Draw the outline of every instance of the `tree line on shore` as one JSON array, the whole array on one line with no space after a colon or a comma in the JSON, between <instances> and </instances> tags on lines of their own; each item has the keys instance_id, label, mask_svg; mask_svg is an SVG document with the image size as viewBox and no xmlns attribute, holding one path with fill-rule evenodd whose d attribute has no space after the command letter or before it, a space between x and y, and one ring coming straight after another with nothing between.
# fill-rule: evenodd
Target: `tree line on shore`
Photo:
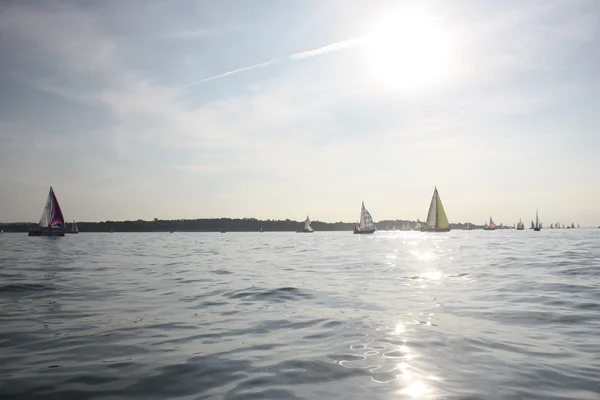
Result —
<instances>
[{"instance_id":1,"label":"tree line on shore","mask_svg":"<svg viewBox=\"0 0 600 400\"><path fill-rule=\"evenodd\" d=\"M233 219L229 218L193 219L163 220L155 218L151 221L142 220L128 221L78 222L78 228L80 232L139 232L219 232L223 231L232 232L250 232L262 230L266 232L271 231L295 231L304 227L304 221L287 220L262 220L250 218ZM342 222L332 222L312 221L311 224L315 231L352 231L356 223ZM398 220L383 220L375 224L378 230L402 230L416 225L416 221ZM6 223L0 224L0 228L5 232L27 232L32 228L37 227L38 223ZM462 229L467 224L451 224L451 229ZM71 230L71 223L67 223L67 230ZM473 225L473 229L480 229L483 227Z\"/></svg>"}]
</instances>

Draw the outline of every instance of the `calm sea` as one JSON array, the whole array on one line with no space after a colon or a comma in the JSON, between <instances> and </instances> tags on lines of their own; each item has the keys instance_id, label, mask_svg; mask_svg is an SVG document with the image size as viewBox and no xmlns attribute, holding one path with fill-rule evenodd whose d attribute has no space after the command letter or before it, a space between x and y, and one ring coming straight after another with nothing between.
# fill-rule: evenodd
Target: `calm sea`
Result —
<instances>
[{"instance_id":1,"label":"calm sea","mask_svg":"<svg viewBox=\"0 0 600 400\"><path fill-rule=\"evenodd\" d=\"M444 234L380 231L371 236L354 235L350 232L282 233L212 233L82 234L58 238L28 237L23 234L0 234L0 398L25 399L427 399L600 399L600 229L530 231L454 231Z\"/></svg>"}]
</instances>

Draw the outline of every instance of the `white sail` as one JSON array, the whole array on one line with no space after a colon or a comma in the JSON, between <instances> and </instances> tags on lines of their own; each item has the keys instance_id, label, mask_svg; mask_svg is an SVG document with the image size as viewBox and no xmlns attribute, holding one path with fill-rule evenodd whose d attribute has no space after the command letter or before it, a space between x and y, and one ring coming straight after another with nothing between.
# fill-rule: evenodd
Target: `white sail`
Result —
<instances>
[{"instance_id":1,"label":"white sail","mask_svg":"<svg viewBox=\"0 0 600 400\"><path fill-rule=\"evenodd\" d=\"M307 231L313 231L313 228L311 226L311 222L307 214L307 217L305 221L305 225L304 230Z\"/></svg>"},{"instance_id":2,"label":"white sail","mask_svg":"<svg viewBox=\"0 0 600 400\"><path fill-rule=\"evenodd\" d=\"M79 232L77 224L74 220L72 226L71 231L74 232Z\"/></svg>"},{"instance_id":3,"label":"white sail","mask_svg":"<svg viewBox=\"0 0 600 400\"><path fill-rule=\"evenodd\" d=\"M370 230L374 228L375 227L372 218L370 214L364 205L363 201L361 208L361 213L359 227L362 230Z\"/></svg>"},{"instance_id":4,"label":"white sail","mask_svg":"<svg viewBox=\"0 0 600 400\"><path fill-rule=\"evenodd\" d=\"M39 227L45 228L49 226L49 224L51 217L51 203L52 201L51 192L49 192L39 223Z\"/></svg>"},{"instance_id":5,"label":"white sail","mask_svg":"<svg viewBox=\"0 0 600 400\"><path fill-rule=\"evenodd\" d=\"M436 224L437 208L437 190L435 190L433 195L431 201L427 217L426 225L429 227L435 228Z\"/></svg>"}]
</instances>

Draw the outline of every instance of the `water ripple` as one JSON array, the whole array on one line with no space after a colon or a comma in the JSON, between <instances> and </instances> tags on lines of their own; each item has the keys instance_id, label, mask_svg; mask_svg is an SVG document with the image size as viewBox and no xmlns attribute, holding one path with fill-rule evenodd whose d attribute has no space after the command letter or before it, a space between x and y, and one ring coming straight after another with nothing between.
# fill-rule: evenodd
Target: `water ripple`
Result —
<instances>
[{"instance_id":1,"label":"water ripple","mask_svg":"<svg viewBox=\"0 0 600 400\"><path fill-rule=\"evenodd\" d=\"M455 231L440 236L411 232L379 232L367 238L344 232L300 235L294 233L162 234L83 234L51 240L10 233L0 237L0 389L1 398L238 399L308 399L319 398L370 399L592 399L600 394L600 343L596 338L600 327L600 231L579 229L567 232Z\"/></svg>"}]
</instances>

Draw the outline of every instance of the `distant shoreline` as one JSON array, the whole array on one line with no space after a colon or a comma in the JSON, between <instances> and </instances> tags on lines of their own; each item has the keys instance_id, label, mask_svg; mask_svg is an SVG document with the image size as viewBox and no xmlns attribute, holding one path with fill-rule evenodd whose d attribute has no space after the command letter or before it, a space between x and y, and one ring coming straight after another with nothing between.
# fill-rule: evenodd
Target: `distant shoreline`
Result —
<instances>
[{"instance_id":1,"label":"distant shoreline","mask_svg":"<svg viewBox=\"0 0 600 400\"><path fill-rule=\"evenodd\" d=\"M294 232L303 227L304 222L292 220L261 220L250 218L233 219L229 218L215 218L211 219L197 219L165 220L155 219L151 221L138 220L132 221L76 222L80 232L129 232L223 232L258 232L261 228L265 232ZM315 231L352 231L357 223L353 222L332 222L312 221L311 224ZM416 227L416 221L402 220L384 220L375 223L378 230L383 231L390 230L409 231L414 229L402 229L402 227ZM0 223L0 227L5 233L14 232L27 232L32 228L37 227L37 223L29 222L27 223ZM450 223L451 229L461 230L465 228L468 223ZM472 229L483 229L483 225L477 225L471 224ZM67 223L67 230L70 230L71 223ZM497 229L511 229L512 226Z\"/></svg>"}]
</instances>

